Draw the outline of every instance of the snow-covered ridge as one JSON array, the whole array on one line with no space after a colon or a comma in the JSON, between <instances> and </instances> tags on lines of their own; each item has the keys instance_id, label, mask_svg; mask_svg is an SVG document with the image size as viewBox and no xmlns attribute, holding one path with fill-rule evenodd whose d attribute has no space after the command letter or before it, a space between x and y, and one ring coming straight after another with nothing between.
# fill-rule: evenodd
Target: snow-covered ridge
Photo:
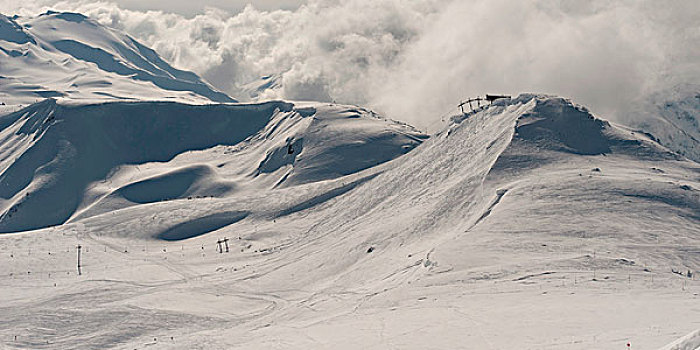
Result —
<instances>
[{"instance_id":1,"label":"snow-covered ridge","mask_svg":"<svg viewBox=\"0 0 700 350\"><path fill-rule=\"evenodd\" d=\"M653 159L669 159L682 160L680 156L661 146L651 135L600 119L591 114L589 110L566 99L554 97L524 94L518 97L514 103L532 103L532 109L518 117L515 128L515 136L514 141L519 142L525 141L541 149L584 155L602 155L610 153L625 154L639 158L649 157Z\"/></svg>"},{"instance_id":2,"label":"snow-covered ridge","mask_svg":"<svg viewBox=\"0 0 700 350\"><path fill-rule=\"evenodd\" d=\"M467 265L459 249L475 249L475 242L481 249L512 249L514 255L525 254L532 246L558 239L562 236L605 237L619 245L637 242L639 232L646 232L654 221L645 210L624 209L631 205L647 208L652 207L669 218L669 226L689 228L677 232L680 242L688 243L696 229L700 204L697 200L700 186L690 174L698 171L698 165L668 150L645 135L594 117L586 109L563 98L533 95L522 95L515 99L501 101L452 125L411 152L388 164L385 171L325 206L306 212L304 218L312 227L297 244L310 246L289 264L270 274L279 279L294 272L310 278L295 280L299 287L318 279L343 279L344 283L367 285L393 273L397 258L428 251L428 261L439 261L446 266L443 270L476 269L474 265ZM537 232L533 236L515 242L504 232ZM611 229L609 223L621 220L628 226ZM384 253L367 257L368 245ZM325 244L332 245L334 250L322 249ZM630 237L617 232L636 232ZM348 252L338 259L337 251Z\"/></svg>"},{"instance_id":3,"label":"snow-covered ridge","mask_svg":"<svg viewBox=\"0 0 700 350\"><path fill-rule=\"evenodd\" d=\"M695 331L684 336L662 348L659 350L696 350L700 348L700 329Z\"/></svg>"},{"instance_id":4,"label":"snow-covered ridge","mask_svg":"<svg viewBox=\"0 0 700 350\"><path fill-rule=\"evenodd\" d=\"M3 215L0 226L5 231L25 230L63 223L134 205L153 203L194 196L221 197L235 196L250 190L257 191L294 186L352 175L403 155L420 144L427 137L408 126L386 120L362 108L317 103L295 104L280 101L235 105L189 105L165 102L132 102L84 104L46 100L0 119L0 141L4 145L0 160L0 195ZM393 200L410 201L415 190L416 201L426 201L424 182L446 184L467 181L471 187L489 174L520 173L575 156L617 155L637 160L683 160L647 136L596 118L584 108L561 98L533 95L522 95L515 99L502 101L449 127L415 152L398 160L386 173L362 187L389 186L366 193L359 189L357 195L378 199L383 192ZM477 206L489 204L460 199L461 205ZM441 197L435 192L440 202L453 195L451 190ZM679 204L694 207L681 197ZM358 211L370 210L371 206L363 206ZM392 181L380 180L392 174Z\"/></svg>"},{"instance_id":5,"label":"snow-covered ridge","mask_svg":"<svg viewBox=\"0 0 700 350\"><path fill-rule=\"evenodd\" d=\"M655 138L647 133L634 130L596 117L586 108L567 99L554 96L538 94L521 94L516 98L498 100L490 106L479 111L452 118L452 124L439 134L446 137L468 124L469 119L491 118L512 120L513 124L513 133L510 147L536 147L539 151L543 150L581 155L602 155L611 153L630 154L639 157L646 155L668 159L682 160L680 156L660 145ZM513 114L513 109L518 112Z\"/></svg>"},{"instance_id":6,"label":"snow-covered ridge","mask_svg":"<svg viewBox=\"0 0 700 350\"><path fill-rule=\"evenodd\" d=\"M253 104L227 105L191 105L169 102L115 102L95 104L62 103L49 99L0 118L0 150L0 231L18 231L60 224L77 214L85 216L136 204L143 204L196 196L219 197L249 189L268 189L330 179L355 173L392 159L413 149L426 137L410 127L383 119L361 108L323 104L309 104L298 107L291 103L278 101Z\"/></svg>"},{"instance_id":7,"label":"snow-covered ridge","mask_svg":"<svg viewBox=\"0 0 700 350\"><path fill-rule=\"evenodd\" d=\"M313 103L302 104L277 101L248 105L194 106L171 103L58 104L47 101L0 120L0 181L22 189L1 204L14 209L12 219L2 216L3 230L20 229L62 208L56 203L34 200L43 193L64 206L77 206L64 225L36 231L1 236L6 253L0 256L0 273L9 281L2 319L10 326L4 335L19 334L18 344L45 344L49 348L65 348L79 342L83 348L102 348L115 345L126 348L258 348L266 338L271 349L283 342L290 348L343 347L457 348L469 343L475 348L626 348L657 348L694 329L692 307L699 284L678 271L699 271L700 165L665 149L645 134L596 118L584 108L562 98L523 94L457 120L442 132L421 143L423 135L357 107ZM63 317L44 317L75 299L77 289L90 291L80 309ZM368 168L363 162L385 147L395 158ZM189 129L218 140L219 146L199 149ZM84 244L82 276L75 278L75 244ZM175 150L183 144L192 150L157 158L155 149ZM75 316L94 320L92 329L63 319ZM52 180L80 193L73 203ZM11 172L31 180L4 182ZM331 171L355 163L351 174ZM695 335L673 344L694 345ZM114 328L126 316L133 322ZM112 132L110 118L122 125ZM137 164L139 157L158 159ZM226 253L218 244L227 237ZM69 182L83 175L82 185ZM182 132L184 121L194 121Z\"/></svg>"},{"instance_id":8,"label":"snow-covered ridge","mask_svg":"<svg viewBox=\"0 0 700 350\"><path fill-rule=\"evenodd\" d=\"M127 35L116 30L105 27L81 14L73 13L59 13L50 11L33 18L0 16L0 98L0 102L7 104L28 104L45 97L64 97L72 99L95 100L124 99L155 99L194 102L235 102L232 98L210 86L194 73L175 69L159 57L157 53Z\"/></svg>"},{"instance_id":9,"label":"snow-covered ridge","mask_svg":"<svg viewBox=\"0 0 700 350\"><path fill-rule=\"evenodd\" d=\"M34 44L36 43L33 37L25 32L24 28L15 22L14 20L3 15L0 15L0 32L2 35L2 40L18 44L24 44L30 42Z\"/></svg>"},{"instance_id":10,"label":"snow-covered ridge","mask_svg":"<svg viewBox=\"0 0 700 350\"><path fill-rule=\"evenodd\" d=\"M663 92L651 96L649 100L639 104L633 115L628 116L629 121L633 126L652 133L658 139L660 143L684 156L700 163L700 84L682 84Z\"/></svg>"}]
</instances>

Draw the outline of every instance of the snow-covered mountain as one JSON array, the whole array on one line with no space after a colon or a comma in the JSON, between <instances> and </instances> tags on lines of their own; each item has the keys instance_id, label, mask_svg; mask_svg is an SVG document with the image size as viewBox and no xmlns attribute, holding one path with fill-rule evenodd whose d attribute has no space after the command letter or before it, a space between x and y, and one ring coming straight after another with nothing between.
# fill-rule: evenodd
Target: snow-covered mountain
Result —
<instances>
[{"instance_id":1,"label":"snow-covered mountain","mask_svg":"<svg viewBox=\"0 0 700 350\"><path fill-rule=\"evenodd\" d=\"M233 193L290 186L331 179L360 172L406 153L421 143L426 136L406 125L387 120L361 108L326 104L295 105L287 102L271 102L243 105L190 105L168 102L118 102L94 104L59 103L51 98L0 118L0 232L21 231L62 224L72 217L84 217L133 205L180 199L194 196L221 197Z\"/></svg>"},{"instance_id":2,"label":"snow-covered mountain","mask_svg":"<svg viewBox=\"0 0 700 350\"><path fill-rule=\"evenodd\" d=\"M361 107L312 102L213 103L233 101L192 73L175 70L146 47L79 14L49 12L36 18L0 17L0 103L31 105L0 113L0 296L0 348L238 349L426 349L609 349L688 349L698 345L700 279L700 166L697 161L697 95L689 92L642 109L653 135L600 119L568 99L532 94L499 100L472 113L455 116L444 130L429 138L409 125L389 120ZM269 76L241 88L251 98L262 98L283 84L282 76Z\"/></svg>"},{"instance_id":3,"label":"snow-covered mountain","mask_svg":"<svg viewBox=\"0 0 700 350\"><path fill-rule=\"evenodd\" d=\"M0 102L7 104L28 104L47 97L64 97L76 100L133 99L164 99L189 102L235 102L228 95L216 90L193 73L176 69L161 59L157 53L123 33L103 26L97 22L77 13L59 13L50 11L36 17L29 18L0 16Z\"/></svg>"},{"instance_id":4,"label":"snow-covered mountain","mask_svg":"<svg viewBox=\"0 0 700 350\"><path fill-rule=\"evenodd\" d=\"M524 94L517 98L500 100L479 112L456 118L446 130L421 143L422 136L408 127L386 121L362 109L324 104L301 105L279 102L231 106L193 106L159 103L57 104L50 100L4 118L2 140L17 147L3 154L3 174L16 191L4 190L5 208L17 208L4 227L8 231L30 227L30 223L67 224L8 236L1 240L0 276L13 281L2 285L4 298L0 303L5 339L18 334L17 346L57 348L279 348L468 348L624 348L627 342L640 349L657 349L697 328L699 282L685 274L700 268L700 165L665 148L645 134L594 117L584 108L562 98ZM83 246L81 277L74 277L76 243ZM57 196L63 188L51 183L66 183L72 189ZM90 319L91 328L69 320ZM377 156L369 165L360 161ZM200 125L185 123L194 117ZM61 211L60 221L50 215Z\"/></svg>"},{"instance_id":5,"label":"snow-covered mountain","mask_svg":"<svg viewBox=\"0 0 700 350\"><path fill-rule=\"evenodd\" d=\"M268 98L276 95L278 90L282 89L283 75L279 74L274 75L267 75L242 86L239 89L247 99L256 100Z\"/></svg>"},{"instance_id":6,"label":"snow-covered mountain","mask_svg":"<svg viewBox=\"0 0 700 350\"><path fill-rule=\"evenodd\" d=\"M665 146L695 161L700 163L700 85L694 84L684 84L676 86L672 89L655 94L646 101L640 102L639 107L629 118L629 124L652 134Z\"/></svg>"}]
</instances>

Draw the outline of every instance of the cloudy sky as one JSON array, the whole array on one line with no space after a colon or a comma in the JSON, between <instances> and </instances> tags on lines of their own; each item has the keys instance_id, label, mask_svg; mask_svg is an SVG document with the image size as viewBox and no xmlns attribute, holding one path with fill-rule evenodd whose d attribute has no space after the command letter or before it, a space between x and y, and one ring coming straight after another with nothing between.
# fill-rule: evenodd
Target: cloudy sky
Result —
<instances>
[{"instance_id":1,"label":"cloudy sky","mask_svg":"<svg viewBox=\"0 0 700 350\"><path fill-rule=\"evenodd\" d=\"M296 9L307 1L301 0L201 0L197 1L183 0L115 0L111 1L124 9L143 11L150 10L158 10L176 13L190 17L204 12L207 7L213 7L233 13L237 13L244 9L246 5L250 4L260 10L264 10L268 11L281 9L288 10L292 10Z\"/></svg>"},{"instance_id":2,"label":"cloudy sky","mask_svg":"<svg viewBox=\"0 0 700 350\"><path fill-rule=\"evenodd\" d=\"M235 97L246 99L242 86L266 75L279 75L284 87L267 96L273 98L331 100L368 106L397 119L406 120L424 128L436 128L441 115L455 111L459 99L490 93L540 92L570 97L604 117L615 119L627 113L640 98L682 84L697 83L700 79L700 2L680 0L615 1L539 0L528 1L480 0L262 0L255 1L229 0L184 1L172 0L63 1L59 0L0 0L0 11L5 14L33 15L49 9L81 12L107 25L124 31L150 46L177 67L195 71L217 87Z\"/></svg>"}]
</instances>

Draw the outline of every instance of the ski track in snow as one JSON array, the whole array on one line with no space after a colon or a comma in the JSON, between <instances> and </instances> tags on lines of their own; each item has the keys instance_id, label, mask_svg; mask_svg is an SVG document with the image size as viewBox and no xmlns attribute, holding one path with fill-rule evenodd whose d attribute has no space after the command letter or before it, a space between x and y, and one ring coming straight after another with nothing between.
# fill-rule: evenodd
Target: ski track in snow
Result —
<instances>
[{"instance_id":1,"label":"ski track in snow","mask_svg":"<svg viewBox=\"0 0 700 350\"><path fill-rule=\"evenodd\" d=\"M430 139L407 126L388 121L360 108L330 104L281 102L202 106L157 102L80 104L49 100L0 117L0 141L4 144L0 165L3 188L0 245L0 344L7 348L239 349L313 348L318 349L455 348L478 349L576 349L609 348L657 349L700 327L700 279L680 275L699 266L700 165L675 154L645 136L593 117L585 108L556 97L521 95L460 119ZM128 152L118 153L141 139L115 137L137 131L158 136ZM229 252L218 252L217 241L228 237ZM81 244L81 276L76 275L77 244ZM133 129L110 135L117 124ZM165 135L147 124L170 128ZM91 143L78 144L86 133Z\"/></svg>"}]
</instances>

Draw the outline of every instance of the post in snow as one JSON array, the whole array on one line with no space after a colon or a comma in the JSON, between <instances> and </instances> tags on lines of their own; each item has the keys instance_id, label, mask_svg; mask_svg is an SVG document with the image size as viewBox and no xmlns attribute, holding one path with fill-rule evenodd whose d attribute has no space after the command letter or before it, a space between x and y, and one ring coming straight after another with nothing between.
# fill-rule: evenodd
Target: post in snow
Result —
<instances>
[{"instance_id":1,"label":"post in snow","mask_svg":"<svg viewBox=\"0 0 700 350\"><path fill-rule=\"evenodd\" d=\"M77 246L77 265L78 275L81 275L81 248L82 248L80 244L78 245Z\"/></svg>"}]
</instances>

